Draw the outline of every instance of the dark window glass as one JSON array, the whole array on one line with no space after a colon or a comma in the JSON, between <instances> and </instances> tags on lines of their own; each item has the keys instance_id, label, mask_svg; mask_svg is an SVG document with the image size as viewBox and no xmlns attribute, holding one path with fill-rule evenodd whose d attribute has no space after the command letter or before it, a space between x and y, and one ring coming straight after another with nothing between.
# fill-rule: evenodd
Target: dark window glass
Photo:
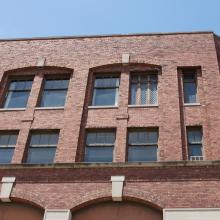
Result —
<instances>
[{"instance_id":1,"label":"dark window glass","mask_svg":"<svg viewBox=\"0 0 220 220\"><path fill-rule=\"evenodd\" d=\"M53 163L54 158L58 141L58 133L40 133L36 134L32 134L30 142L30 145L28 149L27 163L39 164L40 163Z\"/></svg>"},{"instance_id":2,"label":"dark window glass","mask_svg":"<svg viewBox=\"0 0 220 220\"><path fill-rule=\"evenodd\" d=\"M85 161L88 162L112 162L113 160L113 152L115 141L115 133L113 132L89 132L87 135L86 143L85 156Z\"/></svg>"},{"instance_id":3,"label":"dark window glass","mask_svg":"<svg viewBox=\"0 0 220 220\"><path fill-rule=\"evenodd\" d=\"M184 103L196 103L197 101L197 88L196 77L196 73L192 72L194 73L191 73L187 72L183 74L183 79L184 95Z\"/></svg>"},{"instance_id":4,"label":"dark window glass","mask_svg":"<svg viewBox=\"0 0 220 220\"><path fill-rule=\"evenodd\" d=\"M128 141L128 161L133 162L142 162L153 161L157 161L157 151L158 145L157 147L158 137L158 132L155 130L135 130L129 132Z\"/></svg>"},{"instance_id":5,"label":"dark window glass","mask_svg":"<svg viewBox=\"0 0 220 220\"><path fill-rule=\"evenodd\" d=\"M40 105L42 107L61 107L65 105L66 96L69 82L69 79L46 79L44 86L43 92Z\"/></svg>"},{"instance_id":6,"label":"dark window glass","mask_svg":"<svg viewBox=\"0 0 220 220\"><path fill-rule=\"evenodd\" d=\"M8 90L6 94L6 98L4 104L4 108L25 108L27 104L27 103L30 93L33 80L29 80L12 80L10 83Z\"/></svg>"},{"instance_id":7,"label":"dark window glass","mask_svg":"<svg viewBox=\"0 0 220 220\"><path fill-rule=\"evenodd\" d=\"M94 84L93 99L92 104L95 106L106 106L117 105L118 101L118 96L119 82L119 78L113 77L105 77L101 78L97 77Z\"/></svg>"},{"instance_id":8,"label":"dark window glass","mask_svg":"<svg viewBox=\"0 0 220 220\"><path fill-rule=\"evenodd\" d=\"M202 156L202 129L200 128L188 128L187 130L188 144L189 158L192 159L192 157L201 156Z\"/></svg>"},{"instance_id":9,"label":"dark window glass","mask_svg":"<svg viewBox=\"0 0 220 220\"><path fill-rule=\"evenodd\" d=\"M130 100L130 104L135 105L146 105L157 104L157 75L155 74L133 74L131 78L131 85Z\"/></svg>"},{"instance_id":10,"label":"dark window glass","mask_svg":"<svg viewBox=\"0 0 220 220\"><path fill-rule=\"evenodd\" d=\"M0 163L4 164L6 163L10 163L14 152L15 147L17 140L17 134L13 134L13 133L8 134L4 133L6 134L0 134Z\"/></svg>"}]
</instances>

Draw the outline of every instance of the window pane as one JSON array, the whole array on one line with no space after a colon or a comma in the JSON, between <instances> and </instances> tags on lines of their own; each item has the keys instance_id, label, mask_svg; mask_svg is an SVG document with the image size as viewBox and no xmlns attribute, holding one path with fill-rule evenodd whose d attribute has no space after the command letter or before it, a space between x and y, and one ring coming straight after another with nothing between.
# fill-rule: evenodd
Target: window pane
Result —
<instances>
[{"instance_id":1,"label":"window pane","mask_svg":"<svg viewBox=\"0 0 220 220\"><path fill-rule=\"evenodd\" d=\"M153 161L157 161L157 147L155 146L139 147L141 146L130 146L128 149L128 161L133 162L140 162Z\"/></svg>"},{"instance_id":2,"label":"window pane","mask_svg":"<svg viewBox=\"0 0 220 220\"><path fill-rule=\"evenodd\" d=\"M14 152L14 148L0 148L0 163L10 163Z\"/></svg>"},{"instance_id":3,"label":"window pane","mask_svg":"<svg viewBox=\"0 0 220 220\"><path fill-rule=\"evenodd\" d=\"M27 101L28 101L29 93L30 92L20 92L16 91L14 92L9 92L7 95L7 97L5 103L4 108L22 108L26 107Z\"/></svg>"},{"instance_id":4,"label":"window pane","mask_svg":"<svg viewBox=\"0 0 220 220\"><path fill-rule=\"evenodd\" d=\"M131 102L132 105L138 104L137 101L137 93L138 85L136 84L132 84L131 87L131 100L130 98Z\"/></svg>"},{"instance_id":5,"label":"window pane","mask_svg":"<svg viewBox=\"0 0 220 220\"><path fill-rule=\"evenodd\" d=\"M141 84L141 104L143 105L144 104L148 104L148 88L147 84Z\"/></svg>"},{"instance_id":6,"label":"window pane","mask_svg":"<svg viewBox=\"0 0 220 220\"><path fill-rule=\"evenodd\" d=\"M85 157L85 161L88 162L112 162L113 158L113 147L87 147L86 150Z\"/></svg>"},{"instance_id":7,"label":"window pane","mask_svg":"<svg viewBox=\"0 0 220 220\"><path fill-rule=\"evenodd\" d=\"M52 89L66 89L68 88L69 80L70 79L58 79L50 80L52 79L47 79L45 83L45 89L49 90Z\"/></svg>"},{"instance_id":8,"label":"window pane","mask_svg":"<svg viewBox=\"0 0 220 220\"><path fill-rule=\"evenodd\" d=\"M107 88L112 87L118 87L119 85L119 78L97 78L95 81L95 85L96 89L98 87L103 87Z\"/></svg>"},{"instance_id":9,"label":"window pane","mask_svg":"<svg viewBox=\"0 0 220 220\"><path fill-rule=\"evenodd\" d=\"M196 103L196 99L197 91L196 83L184 83L184 102L187 103Z\"/></svg>"},{"instance_id":10,"label":"window pane","mask_svg":"<svg viewBox=\"0 0 220 220\"><path fill-rule=\"evenodd\" d=\"M49 135L51 134L41 134L40 138L40 142L39 145L47 145L48 147L49 143Z\"/></svg>"},{"instance_id":11,"label":"window pane","mask_svg":"<svg viewBox=\"0 0 220 220\"><path fill-rule=\"evenodd\" d=\"M43 107L55 107L64 106L65 104L66 95L67 91L65 90L58 91L54 90L50 91L44 91L43 94L41 101L41 102L40 106Z\"/></svg>"},{"instance_id":12,"label":"window pane","mask_svg":"<svg viewBox=\"0 0 220 220\"><path fill-rule=\"evenodd\" d=\"M138 134L138 132L129 132L129 144L139 143Z\"/></svg>"},{"instance_id":13,"label":"window pane","mask_svg":"<svg viewBox=\"0 0 220 220\"><path fill-rule=\"evenodd\" d=\"M11 147L16 145L17 139L17 135L15 134L13 135L9 135L9 141L8 145Z\"/></svg>"},{"instance_id":14,"label":"window pane","mask_svg":"<svg viewBox=\"0 0 220 220\"><path fill-rule=\"evenodd\" d=\"M56 150L56 148L49 148L44 147L40 148L29 148L28 153L27 163L39 164L40 163L53 163Z\"/></svg>"},{"instance_id":15,"label":"window pane","mask_svg":"<svg viewBox=\"0 0 220 220\"><path fill-rule=\"evenodd\" d=\"M4 134L6 135L2 134L4 135L0 135L0 146L4 146L4 147L8 146L10 135Z\"/></svg>"},{"instance_id":16,"label":"window pane","mask_svg":"<svg viewBox=\"0 0 220 220\"><path fill-rule=\"evenodd\" d=\"M190 158L192 156L202 156L202 145L189 145L189 154Z\"/></svg>"},{"instance_id":17,"label":"window pane","mask_svg":"<svg viewBox=\"0 0 220 220\"><path fill-rule=\"evenodd\" d=\"M155 83L151 83L150 86L150 98L149 102L151 102L148 104L157 104L157 84Z\"/></svg>"},{"instance_id":18,"label":"window pane","mask_svg":"<svg viewBox=\"0 0 220 220\"><path fill-rule=\"evenodd\" d=\"M96 133L88 133L87 136L86 144L88 145L91 144L95 144L96 142Z\"/></svg>"},{"instance_id":19,"label":"window pane","mask_svg":"<svg viewBox=\"0 0 220 220\"><path fill-rule=\"evenodd\" d=\"M49 145L53 145L56 146L58 142L59 135L57 134L50 134L49 137Z\"/></svg>"},{"instance_id":20,"label":"window pane","mask_svg":"<svg viewBox=\"0 0 220 220\"><path fill-rule=\"evenodd\" d=\"M147 132L148 136L148 141L146 142L151 143L157 143L158 141L158 132L156 131L149 131Z\"/></svg>"},{"instance_id":21,"label":"window pane","mask_svg":"<svg viewBox=\"0 0 220 220\"><path fill-rule=\"evenodd\" d=\"M94 90L93 101L93 105L97 106L101 106L116 105L116 89L96 89Z\"/></svg>"},{"instance_id":22,"label":"window pane","mask_svg":"<svg viewBox=\"0 0 220 220\"><path fill-rule=\"evenodd\" d=\"M158 132L156 131L138 131L136 132L129 132L129 144L150 144L154 143L157 144L158 138Z\"/></svg>"},{"instance_id":23,"label":"window pane","mask_svg":"<svg viewBox=\"0 0 220 220\"><path fill-rule=\"evenodd\" d=\"M31 90L32 84L33 81L31 80L27 80L25 84L25 90Z\"/></svg>"},{"instance_id":24,"label":"window pane","mask_svg":"<svg viewBox=\"0 0 220 220\"><path fill-rule=\"evenodd\" d=\"M33 134L31 137L30 145L32 146L35 145L40 145L40 143L41 135L39 134Z\"/></svg>"},{"instance_id":25,"label":"window pane","mask_svg":"<svg viewBox=\"0 0 220 220\"><path fill-rule=\"evenodd\" d=\"M202 134L201 129L196 129L198 130L194 129L191 129L193 130L189 130L188 133L188 142L191 143L196 143L194 144L198 143L201 143L202 141Z\"/></svg>"}]
</instances>

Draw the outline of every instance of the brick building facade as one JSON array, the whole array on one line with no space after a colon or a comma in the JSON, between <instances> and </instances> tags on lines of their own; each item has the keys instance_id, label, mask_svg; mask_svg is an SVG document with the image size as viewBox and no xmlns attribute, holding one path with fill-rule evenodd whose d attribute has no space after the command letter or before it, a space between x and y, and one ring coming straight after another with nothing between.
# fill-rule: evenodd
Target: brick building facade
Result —
<instances>
[{"instance_id":1,"label":"brick building facade","mask_svg":"<svg viewBox=\"0 0 220 220\"><path fill-rule=\"evenodd\" d=\"M220 141L219 137L220 123L220 38L210 31L191 33L125 35L31 39L0 40L0 99L1 103L0 114L0 167L1 188L0 220L28 219L45 220L121 219L183 220L188 219L220 219Z\"/></svg>"}]
</instances>

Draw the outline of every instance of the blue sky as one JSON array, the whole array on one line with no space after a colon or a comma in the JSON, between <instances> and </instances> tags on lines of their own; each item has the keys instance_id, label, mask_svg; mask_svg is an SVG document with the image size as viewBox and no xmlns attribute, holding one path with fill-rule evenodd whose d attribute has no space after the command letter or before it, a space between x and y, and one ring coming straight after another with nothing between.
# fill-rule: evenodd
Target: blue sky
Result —
<instances>
[{"instance_id":1,"label":"blue sky","mask_svg":"<svg viewBox=\"0 0 220 220\"><path fill-rule=\"evenodd\" d=\"M220 0L0 0L0 38L42 37L53 36L80 35L118 34L162 32L202 31L211 30L220 35Z\"/></svg>"}]
</instances>

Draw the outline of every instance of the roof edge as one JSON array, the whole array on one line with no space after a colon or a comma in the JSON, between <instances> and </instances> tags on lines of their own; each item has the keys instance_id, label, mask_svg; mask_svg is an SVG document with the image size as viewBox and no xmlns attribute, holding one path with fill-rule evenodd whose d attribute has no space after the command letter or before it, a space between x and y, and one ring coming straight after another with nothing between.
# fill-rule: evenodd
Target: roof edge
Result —
<instances>
[{"instance_id":1,"label":"roof edge","mask_svg":"<svg viewBox=\"0 0 220 220\"><path fill-rule=\"evenodd\" d=\"M213 35L220 37L217 35L212 31L193 31L191 32L166 32L144 33L137 33L119 34L112 34L94 35L89 35L63 36L58 36L40 37L22 38L18 38L0 39L0 42L9 41L24 41L41 40L51 40L68 39L72 39L91 38L96 38L115 37L123 37L142 36L151 36L170 35L179 35L198 34L215 34Z\"/></svg>"}]
</instances>

